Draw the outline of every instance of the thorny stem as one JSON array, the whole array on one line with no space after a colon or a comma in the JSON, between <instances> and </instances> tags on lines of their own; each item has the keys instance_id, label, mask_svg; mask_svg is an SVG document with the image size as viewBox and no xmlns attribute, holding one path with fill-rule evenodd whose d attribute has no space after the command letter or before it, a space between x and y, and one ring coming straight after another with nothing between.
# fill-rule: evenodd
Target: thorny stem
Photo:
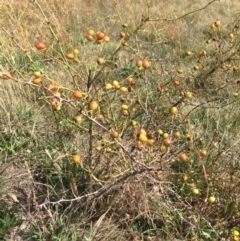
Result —
<instances>
[{"instance_id":1,"label":"thorny stem","mask_svg":"<svg viewBox=\"0 0 240 241\"><path fill-rule=\"evenodd\" d=\"M88 165L90 169L91 167L93 155L93 123L91 120L89 123L89 127L88 131L89 135L89 147L88 154L89 152L88 159ZM88 78L87 89L88 94L92 86L92 82L91 71L89 71ZM90 100L91 96L89 94L88 97L88 103L90 103L91 99Z\"/></svg>"}]
</instances>

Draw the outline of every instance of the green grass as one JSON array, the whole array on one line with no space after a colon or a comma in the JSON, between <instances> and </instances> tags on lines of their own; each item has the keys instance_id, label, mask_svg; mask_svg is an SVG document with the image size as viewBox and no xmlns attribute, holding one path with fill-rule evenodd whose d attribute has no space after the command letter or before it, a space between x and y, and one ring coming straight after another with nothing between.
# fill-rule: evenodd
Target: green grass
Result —
<instances>
[{"instance_id":1,"label":"green grass","mask_svg":"<svg viewBox=\"0 0 240 241\"><path fill-rule=\"evenodd\" d=\"M14 208L8 205L5 201L4 197L6 190L5 184L6 186L7 184L7 178L3 177L3 174L7 167L0 170L0 238L4 240L4 239L14 227L20 225L22 221L19 215Z\"/></svg>"},{"instance_id":2,"label":"green grass","mask_svg":"<svg viewBox=\"0 0 240 241\"><path fill-rule=\"evenodd\" d=\"M0 204L1 210L0 215L1 213L0 224L1 225L0 232L0 238L4 239L9 233L11 230L12 229L20 224L21 224L21 222L20 218L16 216L17 215L12 212L11 208L5 207L6 204L2 203Z\"/></svg>"}]
</instances>

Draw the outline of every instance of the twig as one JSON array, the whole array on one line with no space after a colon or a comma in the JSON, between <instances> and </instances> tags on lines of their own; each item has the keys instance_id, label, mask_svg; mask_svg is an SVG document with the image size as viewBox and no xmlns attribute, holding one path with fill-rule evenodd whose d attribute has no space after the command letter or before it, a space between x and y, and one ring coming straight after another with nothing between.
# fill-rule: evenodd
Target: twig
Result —
<instances>
[{"instance_id":1,"label":"twig","mask_svg":"<svg viewBox=\"0 0 240 241\"><path fill-rule=\"evenodd\" d=\"M203 7L196 10L191 11L178 17L172 19L164 18L150 19L147 21L162 21L160 20L167 21L175 21L185 17L196 12L202 11L203 10L213 3L217 1L220 1L218 0L214 0L208 3L208 4Z\"/></svg>"}]
</instances>

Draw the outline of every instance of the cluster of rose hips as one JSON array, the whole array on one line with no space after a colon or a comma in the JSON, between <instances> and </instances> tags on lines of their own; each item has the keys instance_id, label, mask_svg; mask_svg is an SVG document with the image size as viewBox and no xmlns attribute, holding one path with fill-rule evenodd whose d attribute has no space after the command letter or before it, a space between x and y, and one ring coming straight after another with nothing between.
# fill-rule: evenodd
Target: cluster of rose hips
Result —
<instances>
[{"instance_id":1,"label":"cluster of rose hips","mask_svg":"<svg viewBox=\"0 0 240 241\"><path fill-rule=\"evenodd\" d=\"M88 41L93 41L94 39L96 44L101 44L103 42L108 43L110 41L110 37L104 34L103 32L99 31L95 34L96 33L92 30L89 30L86 36L86 37Z\"/></svg>"},{"instance_id":2,"label":"cluster of rose hips","mask_svg":"<svg viewBox=\"0 0 240 241\"><path fill-rule=\"evenodd\" d=\"M78 63L79 61L78 56L79 52L78 49L74 49L71 53L66 54L66 58L69 60L73 60L73 61Z\"/></svg>"},{"instance_id":3,"label":"cluster of rose hips","mask_svg":"<svg viewBox=\"0 0 240 241\"><path fill-rule=\"evenodd\" d=\"M136 65L138 68L142 68L147 69L151 66L151 63L146 59L141 60L143 59L137 59L136 61Z\"/></svg>"}]
</instances>

